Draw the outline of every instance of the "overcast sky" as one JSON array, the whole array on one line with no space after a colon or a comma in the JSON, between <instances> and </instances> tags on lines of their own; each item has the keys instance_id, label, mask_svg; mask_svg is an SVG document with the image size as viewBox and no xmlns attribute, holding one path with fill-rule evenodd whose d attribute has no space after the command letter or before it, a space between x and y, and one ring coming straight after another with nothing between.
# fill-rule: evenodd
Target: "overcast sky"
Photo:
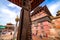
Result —
<instances>
[{"instance_id":1,"label":"overcast sky","mask_svg":"<svg viewBox=\"0 0 60 40\"><path fill-rule=\"evenodd\" d=\"M13 3L6 1L8 0L0 0L0 25L5 25L6 23L10 23L10 22L14 24L16 23L15 20L16 16L18 15L19 17L20 13L21 7L17 6L18 5L12 4ZM45 0L40 6L48 5L47 6L52 15L55 16L57 11L60 10L60 0Z\"/></svg>"}]
</instances>

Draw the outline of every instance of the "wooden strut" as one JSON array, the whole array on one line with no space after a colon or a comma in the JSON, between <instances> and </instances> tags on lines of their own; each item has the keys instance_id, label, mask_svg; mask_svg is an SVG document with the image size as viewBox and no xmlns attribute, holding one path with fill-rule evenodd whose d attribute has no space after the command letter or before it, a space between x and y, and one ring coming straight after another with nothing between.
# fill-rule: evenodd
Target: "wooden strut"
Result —
<instances>
[{"instance_id":1,"label":"wooden strut","mask_svg":"<svg viewBox=\"0 0 60 40\"><path fill-rule=\"evenodd\" d=\"M30 10L31 6L30 8L31 4L30 6L30 0L22 0L23 5L20 16L19 28L18 29L17 40L32 40L31 31L31 21L30 14ZM26 9L27 9L27 10L26 11Z\"/></svg>"}]
</instances>

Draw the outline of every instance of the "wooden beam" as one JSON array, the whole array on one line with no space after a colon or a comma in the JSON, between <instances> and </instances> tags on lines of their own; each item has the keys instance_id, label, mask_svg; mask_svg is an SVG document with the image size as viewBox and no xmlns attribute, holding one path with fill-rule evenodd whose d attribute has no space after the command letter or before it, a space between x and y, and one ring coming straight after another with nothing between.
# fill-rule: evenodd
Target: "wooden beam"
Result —
<instances>
[{"instance_id":1,"label":"wooden beam","mask_svg":"<svg viewBox=\"0 0 60 40\"><path fill-rule=\"evenodd\" d=\"M45 0L30 0L31 2L31 10L33 10L35 8ZM21 7L22 7L22 0L7 0L9 1Z\"/></svg>"}]
</instances>

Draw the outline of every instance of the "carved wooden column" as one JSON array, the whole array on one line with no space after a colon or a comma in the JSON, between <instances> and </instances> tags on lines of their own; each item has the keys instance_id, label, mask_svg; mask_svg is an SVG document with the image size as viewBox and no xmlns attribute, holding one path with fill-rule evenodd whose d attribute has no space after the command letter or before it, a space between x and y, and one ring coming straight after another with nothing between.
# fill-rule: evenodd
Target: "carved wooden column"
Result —
<instances>
[{"instance_id":1,"label":"carved wooden column","mask_svg":"<svg viewBox=\"0 0 60 40\"><path fill-rule=\"evenodd\" d=\"M32 39L31 32L31 20L30 15L31 5L30 0L22 0L22 4L23 4L20 16L20 22L18 31L18 35L17 40L31 40ZM19 37L20 37L20 38L19 39Z\"/></svg>"}]
</instances>

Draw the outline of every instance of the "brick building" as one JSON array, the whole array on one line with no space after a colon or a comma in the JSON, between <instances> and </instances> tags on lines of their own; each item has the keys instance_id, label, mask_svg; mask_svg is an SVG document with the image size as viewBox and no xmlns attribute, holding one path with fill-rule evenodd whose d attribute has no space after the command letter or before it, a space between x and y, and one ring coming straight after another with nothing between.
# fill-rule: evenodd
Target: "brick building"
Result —
<instances>
[{"instance_id":1,"label":"brick building","mask_svg":"<svg viewBox=\"0 0 60 40\"><path fill-rule=\"evenodd\" d=\"M32 34L35 35L40 36L38 35L43 34L47 35L45 34L49 35L50 33L49 29L53 26L51 24L51 20L50 16L52 16L46 5L43 7L39 7L39 6L34 9L34 12L31 13L31 17L32 25Z\"/></svg>"},{"instance_id":2,"label":"brick building","mask_svg":"<svg viewBox=\"0 0 60 40\"><path fill-rule=\"evenodd\" d=\"M52 21L52 23L54 27L56 34L54 35L59 36L60 36L60 10L59 10L56 15L55 17L51 17Z\"/></svg>"}]
</instances>

